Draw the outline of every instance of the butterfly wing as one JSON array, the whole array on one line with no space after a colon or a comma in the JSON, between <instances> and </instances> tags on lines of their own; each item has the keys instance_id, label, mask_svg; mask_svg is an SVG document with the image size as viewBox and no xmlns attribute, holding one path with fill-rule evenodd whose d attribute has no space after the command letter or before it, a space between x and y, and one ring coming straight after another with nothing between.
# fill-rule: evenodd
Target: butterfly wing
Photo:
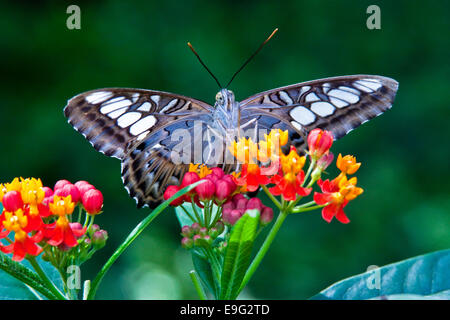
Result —
<instances>
[{"instance_id":1,"label":"butterfly wing","mask_svg":"<svg viewBox=\"0 0 450 320\"><path fill-rule=\"evenodd\" d=\"M340 138L365 122L383 113L392 106L398 86L398 82L387 77L368 75L354 75L328 78L301 83L275 89L260 93L250 97L240 103L241 121L241 127L251 128L269 129L278 128L289 131L290 141L289 145L294 144L299 151L306 150L306 137L312 129L319 128L333 132L335 140Z\"/></svg>"},{"instance_id":2,"label":"butterfly wing","mask_svg":"<svg viewBox=\"0 0 450 320\"><path fill-rule=\"evenodd\" d=\"M86 92L76 96L69 100L64 112L70 124L86 138L93 146L97 150L109 156L118 158L122 160L122 177L125 187L129 193L137 202L139 207L149 203L152 207L162 200L163 187L171 183L176 184L186 170L186 165L172 163L171 152L176 147L183 149L193 141L188 139L183 142L172 141L171 137L177 129L184 129L192 137L194 121L210 123L213 108L204 102L190 98L165 92L137 89L115 88L107 88Z\"/></svg>"}]
</instances>

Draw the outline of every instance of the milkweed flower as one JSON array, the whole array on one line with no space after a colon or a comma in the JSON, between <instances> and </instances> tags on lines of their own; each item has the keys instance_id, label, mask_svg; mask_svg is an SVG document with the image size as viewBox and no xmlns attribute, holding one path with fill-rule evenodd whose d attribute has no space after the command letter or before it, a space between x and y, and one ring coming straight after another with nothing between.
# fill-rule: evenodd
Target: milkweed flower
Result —
<instances>
[{"instance_id":1,"label":"milkweed flower","mask_svg":"<svg viewBox=\"0 0 450 320\"><path fill-rule=\"evenodd\" d=\"M42 251L42 248L36 244L42 240L42 232L38 232L33 236L29 236L26 230L28 223L27 217L22 209L18 209L14 212L4 211L0 220L2 223L2 232L0 232L0 238L6 237L10 232L14 232L14 242L8 245L0 244L0 250L5 254L13 253L13 260L20 261L24 259L27 253L33 256L39 255Z\"/></svg>"},{"instance_id":2,"label":"milkweed flower","mask_svg":"<svg viewBox=\"0 0 450 320\"><path fill-rule=\"evenodd\" d=\"M327 179L326 181L319 180L318 184L321 189L322 193L314 192L314 201L319 205L326 205L322 210L322 216L325 221L330 222L334 216L335 218L342 223L346 223L350 222L343 209L347 205L349 201L353 200L363 192L363 188L356 187L357 180L355 176L349 180L345 175L331 181Z\"/></svg>"},{"instance_id":3,"label":"milkweed flower","mask_svg":"<svg viewBox=\"0 0 450 320\"><path fill-rule=\"evenodd\" d=\"M260 185L267 185L270 181L268 176L262 174L262 170L257 164L253 163L249 163L247 164L243 164L240 176L234 179L237 185L242 186L242 191L248 191L252 192L257 190Z\"/></svg>"},{"instance_id":4,"label":"milkweed flower","mask_svg":"<svg viewBox=\"0 0 450 320\"><path fill-rule=\"evenodd\" d=\"M336 164L337 168L341 170L344 174L348 174L350 175L355 173L359 168L361 164L362 163L356 163L356 159L355 157L351 155L347 155L343 157L341 156L343 155L339 154L337 160Z\"/></svg>"},{"instance_id":5,"label":"milkweed flower","mask_svg":"<svg viewBox=\"0 0 450 320\"><path fill-rule=\"evenodd\" d=\"M103 206L103 196L101 192L99 190L95 189L89 189L83 194L82 201L83 206L88 214L93 215L95 215L101 213L101 210Z\"/></svg>"}]
</instances>

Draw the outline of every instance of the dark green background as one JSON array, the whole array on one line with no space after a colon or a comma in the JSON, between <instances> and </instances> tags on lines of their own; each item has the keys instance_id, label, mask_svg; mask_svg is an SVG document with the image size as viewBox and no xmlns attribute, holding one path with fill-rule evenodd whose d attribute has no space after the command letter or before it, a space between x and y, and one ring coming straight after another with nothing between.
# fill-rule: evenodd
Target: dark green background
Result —
<instances>
[{"instance_id":1,"label":"dark green background","mask_svg":"<svg viewBox=\"0 0 450 320\"><path fill-rule=\"evenodd\" d=\"M299 299L310 297L336 281L364 271L371 265L382 265L432 251L450 247L449 150L449 20L450 6L448 1L165 1L28 2L4 2L0 3L0 52L1 56L0 135L1 139L0 181L9 181L16 176L41 177L45 184L52 186L59 179L88 180L103 192L105 200L104 213L95 220L111 235L107 246L84 265L83 277L91 278L127 234L150 210L136 210L135 201L128 197L120 179L120 161L99 154L65 120L62 110L67 99L81 92L96 88L115 86L149 88L187 95L212 103L218 88L185 45L190 40L206 62L222 82L226 82L231 75L275 27L279 28L278 34L235 80L231 87L239 100L263 90L303 81L332 76L363 73L389 76L399 81L400 85L393 109L352 132L333 146L334 153L355 154L363 164L358 173L359 184L365 189L364 194L345 208L352 222L347 225L322 220L318 211L290 217L243 295L248 298ZM99 291L98 298L164 299L197 298L187 273L192 268L189 254L180 247L179 226L173 211L167 211L152 224L117 262L107 275ZM81 30L68 30L66 8L70 3L81 6ZM372 3L381 7L381 30L368 30L366 9Z\"/></svg>"}]
</instances>

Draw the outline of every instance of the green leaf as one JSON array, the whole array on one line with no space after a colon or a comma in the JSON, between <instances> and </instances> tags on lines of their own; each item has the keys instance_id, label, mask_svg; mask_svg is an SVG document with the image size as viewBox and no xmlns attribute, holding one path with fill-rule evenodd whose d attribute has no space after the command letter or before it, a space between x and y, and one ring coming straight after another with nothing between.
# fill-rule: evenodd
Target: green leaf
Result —
<instances>
[{"instance_id":1,"label":"green leaf","mask_svg":"<svg viewBox=\"0 0 450 320\"><path fill-rule=\"evenodd\" d=\"M239 288L249 264L254 241L259 220L259 211L255 210L249 210L242 216L232 228L229 240L226 249L222 274L221 279L221 290L220 299L235 299L239 292Z\"/></svg>"},{"instance_id":2,"label":"green leaf","mask_svg":"<svg viewBox=\"0 0 450 320\"><path fill-rule=\"evenodd\" d=\"M449 275L450 265L450 249L448 249L423 255L381 267L341 281L333 285L314 296L310 299L362 300L363 299L405 299L421 297L423 299L433 298L440 299L446 299L450 298L450 279Z\"/></svg>"},{"instance_id":3,"label":"green leaf","mask_svg":"<svg viewBox=\"0 0 450 320\"><path fill-rule=\"evenodd\" d=\"M0 275L1 279L0 294L0 299L35 299L38 297L26 286L32 287L37 292L49 299L57 299L54 295L45 285L34 271L20 263L14 261L6 255L0 252L0 269L5 272Z\"/></svg>"},{"instance_id":4,"label":"green leaf","mask_svg":"<svg viewBox=\"0 0 450 320\"><path fill-rule=\"evenodd\" d=\"M217 290L215 283L214 277L212 271L211 266L206 258L204 257L195 250L192 250L192 259L194 268L197 273L205 286L207 287L209 291L215 295L217 295Z\"/></svg>"}]
</instances>

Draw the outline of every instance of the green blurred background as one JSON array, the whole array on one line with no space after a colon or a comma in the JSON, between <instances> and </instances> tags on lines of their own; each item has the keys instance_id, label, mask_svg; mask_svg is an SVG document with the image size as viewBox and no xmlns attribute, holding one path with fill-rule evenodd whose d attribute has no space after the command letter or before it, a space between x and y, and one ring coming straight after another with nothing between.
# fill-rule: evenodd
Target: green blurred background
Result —
<instances>
[{"instance_id":1,"label":"green blurred background","mask_svg":"<svg viewBox=\"0 0 450 320\"><path fill-rule=\"evenodd\" d=\"M345 209L352 222L347 225L322 220L318 211L290 217L242 297L269 299L305 299L341 279L365 271L371 265L382 265L432 251L450 247L449 101L449 23L450 3L446 1L172 1L152 1L0 2L0 45L1 65L0 134L1 138L0 181L9 181L17 176L42 178L44 184L51 186L59 179L88 180L102 191L105 199L104 213L95 220L111 235L107 246L84 265L83 278L92 278L109 256L135 225L150 212L146 209L138 210L122 185L120 174L120 162L96 152L84 138L67 123L62 111L66 101L80 92L102 87L127 87L148 88L179 93L213 103L218 88L187 47L185 42L190 41L220 80L224 83L275 27L279 28L278 34L230 86L240 100L256 92L303 81L332 76L363 73L389 76L399 81L400 85L393 109L359 128L336 143L333 148L334 153L355 154L363 164L357 179L366 192ZM179 246L179 226L173 211L166 211L143 233L110 270L98 292L98 299L195 299L196 295L187 273L192 267L189 254ZM72 3L81 7L81 30L68 30L66 9ZM381 30L368 30L366 8L375 3L381 8Z\"/></svg>"}]
</instances>

